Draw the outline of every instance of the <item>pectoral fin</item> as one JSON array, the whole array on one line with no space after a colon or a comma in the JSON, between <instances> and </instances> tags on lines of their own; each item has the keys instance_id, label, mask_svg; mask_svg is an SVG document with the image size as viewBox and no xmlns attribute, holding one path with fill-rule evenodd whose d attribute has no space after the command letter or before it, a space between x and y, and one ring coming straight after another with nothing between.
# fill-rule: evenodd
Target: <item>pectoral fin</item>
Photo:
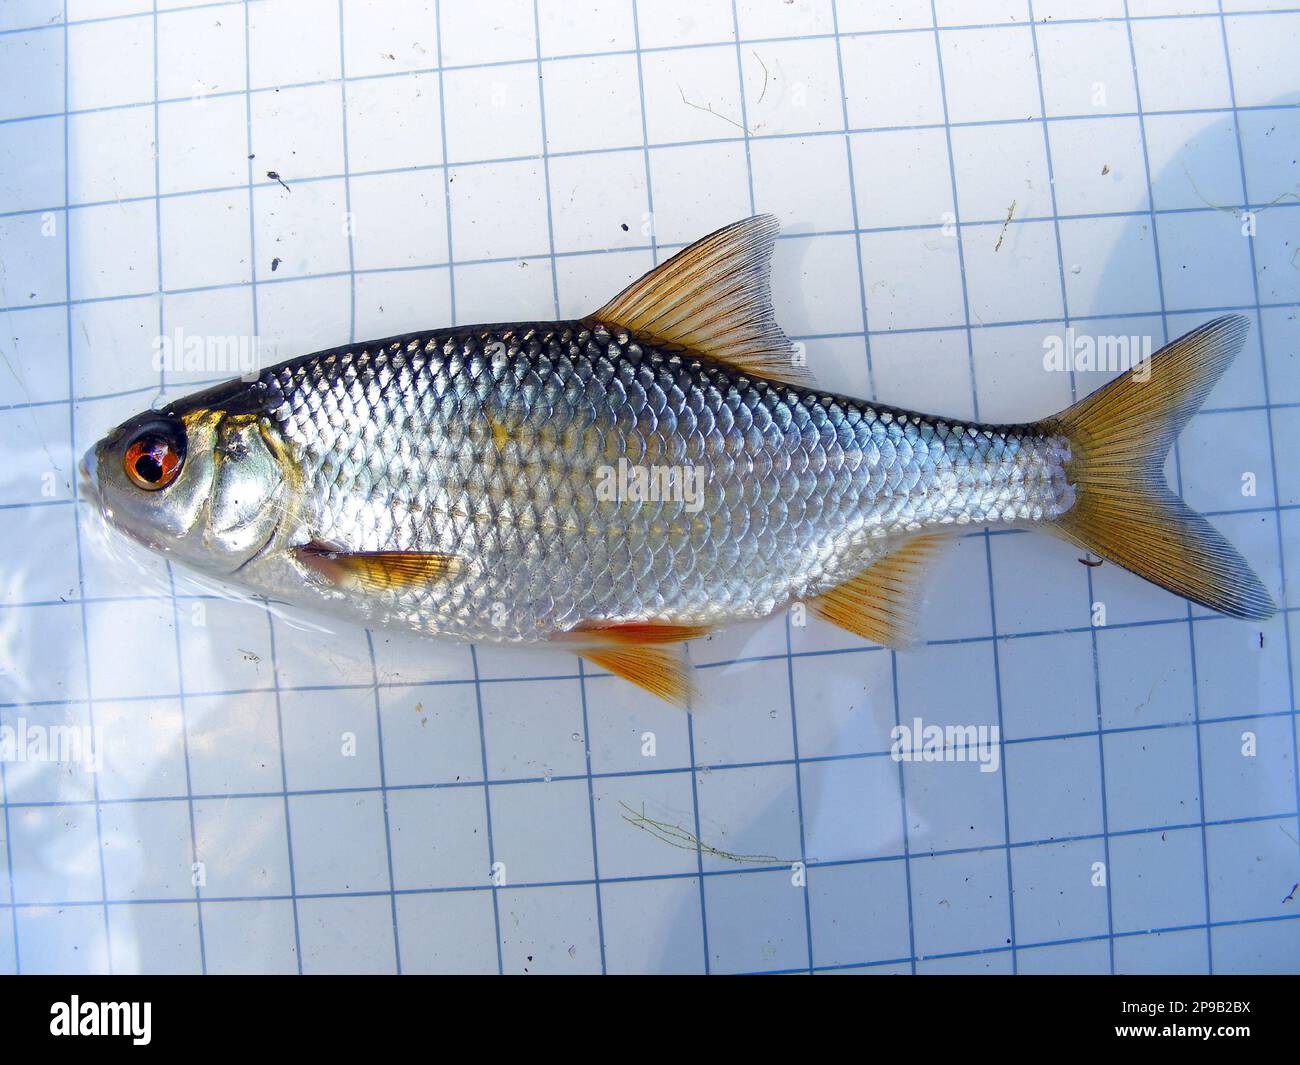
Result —
<instances>
[{"instance_id":1,"label":"pectoral fin","mask_svg":"<svg viewBox=\"0 0 1300 1065\"><path fill-rule=\"evenodd\" d=\"M948 534L918 534L851 579L812 600L809 605L818 616L848 631L880 645L897 649L911 645L916 641L916 620L919 612L924 575L930 569L935 555L948 539Z\"/></svg>"},{"instance_id":2,"label":"pectoral fin","mask_svg":"<svg viewBox=\"0 0 1300 1065\"><path fill-rule=\"evenodd\" d=\"M708 627L655 623L651 622L582 627L556 636L555 640L570 644L574 652L594 665L626 680L657 696L682 707L687 707L693 694L690 666L679 643L704 635L711 631Z\"/></svg>"},{"instance_id":3,"label":"pectoral fin","mask_svg":"<svg viewBox=\"0 0 1300 1065\"><path fill-rule=\"evenodd\" d=\"M296 549L297 559L331 584L341 588L356 588L372 594L440 582L454 576L459 570L462 561L455 555L434 552L426 553L391 551L349 552L314 543Z\"/></svg>"}]
</instances>

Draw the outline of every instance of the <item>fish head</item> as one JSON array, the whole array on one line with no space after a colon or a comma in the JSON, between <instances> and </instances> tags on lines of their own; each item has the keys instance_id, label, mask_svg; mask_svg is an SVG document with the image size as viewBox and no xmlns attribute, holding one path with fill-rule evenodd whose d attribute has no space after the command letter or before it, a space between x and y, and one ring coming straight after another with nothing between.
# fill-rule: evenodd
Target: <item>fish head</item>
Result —
<instances>
[{"instance_id":1,"label":"fish head","mask_svg":"<svg viewBox=\"0 0 1300 1065\"><path fill-rule=\"evenodd\" d=\"M287 451L273 421L260 408L258 383L232 382L163 408L139 413L108 433L88 451L80 464L87 495L97 504L108 525L154 551L206 573L221 576L232 574L269 547L287 512L291 468L285 461Z\"/></svg>"}]
</instances>

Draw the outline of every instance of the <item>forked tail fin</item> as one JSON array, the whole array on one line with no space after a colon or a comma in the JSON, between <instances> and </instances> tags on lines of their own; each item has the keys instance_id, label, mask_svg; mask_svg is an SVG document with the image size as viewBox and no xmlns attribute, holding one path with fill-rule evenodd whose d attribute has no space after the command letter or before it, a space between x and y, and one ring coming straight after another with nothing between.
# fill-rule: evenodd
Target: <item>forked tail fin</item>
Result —
<instances>
[{"instance_id":1,"label":"forked tail fin","mask_svg":"<svg viewBox=\"0 0 1300 1065\"><path fill-rule=\"evenodd\" d=\"M1233 617L1263 620L1276 609L1266 588L1235 548L1201 516L1171 493L1162 469L1173 441L1241 349L1249 329L1247 318L1234 315L1215 319L1175 341L1059 415L1038 423L1043 432L1070 439L1072 456L1065 473L1078 492L1074 506L1054 522L1053 531L1084 548L1180 596Z\"/></svg>"}]
</instances>

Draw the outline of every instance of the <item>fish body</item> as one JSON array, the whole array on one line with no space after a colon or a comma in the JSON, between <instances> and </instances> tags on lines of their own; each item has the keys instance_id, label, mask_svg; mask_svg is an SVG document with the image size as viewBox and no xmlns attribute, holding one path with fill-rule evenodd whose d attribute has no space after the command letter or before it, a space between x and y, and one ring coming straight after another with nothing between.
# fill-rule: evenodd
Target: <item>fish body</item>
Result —
<instances>
[{"instance_id":1,"label":"fish body","mask_svg":"<svg viewBox=\"0 0 1300 1065\"><path fill-rule=\"evenodd\" d=\"M444 581L395 587L379 598L360 590L347 598L359 613L434 634L502 641L544 641L580 625L651 621L714 626L766 616L794 601L815 597L858 573L907 535L937 527L1048 521L1070 507L1073 492L1064 473L1068 442L1021 427L990 427L927 417L802 387L781 385L664 349L616 327L577 321L442 330L321 353L267 370L252 388L258 408L293 450L305 488L290 538L364 552L436 553L466 560ZM274 560L259 559L239 579L263 591L283 592L282 578L300 581L306 574L272 573Z\"/></svg>"},{"instance_id":2,"label":"fish body","mask_svg":"<svg viewBox=\"0 0 1300 1065\"><path fill-rule=\"evenodd\" d=\"M168 555L265 596L323 607L370 625L396 625L432 635L513 643L561 642L601 666L679 703L689 697L689 682L670 644L801 602L858 635L896 646L911 638L918 575L946 536L970 526L1041 526L1197 601L1238 616L1266 616L1273 602L1229 544L1166 489L1160 468L1171 441L1242 344L1244 321L1220 318L1156 354L1144 376L1130 373L1056 417L1021 425L981 425L897 409L819 390L792 363L790 346L772 318L766 279L776 223L761 216L723 229L686 249L583 320L441 329L311 354L138 416L109 434L86 458L94 489L111 523Z\"/></svg>"}]
</instances>

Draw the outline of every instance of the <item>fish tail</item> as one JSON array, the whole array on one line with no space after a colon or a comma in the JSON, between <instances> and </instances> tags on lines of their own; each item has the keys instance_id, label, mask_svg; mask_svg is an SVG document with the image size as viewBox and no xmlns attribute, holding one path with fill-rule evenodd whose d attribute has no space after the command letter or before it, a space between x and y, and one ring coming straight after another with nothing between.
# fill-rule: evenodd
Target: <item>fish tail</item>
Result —
<instances>
[{"instance_id":1,"label":"fish tail","mask_svg":"<svg viewBox=\"0 0 1300 1065\"><path fill-rule=\"evenodd\" d=\"M1275 612L1275 604L1263 584L1240 554L1206 519L1183 503L1168 487L1162 470L1171 445L1241 349L1249 329L1248 319L1237 314L1214 319L1170 344L1062 413L1037 425L1042 432L1067 438L1071 449L1065 475L1076 490L1076 502L1049 526L1059 535L1171 592L1231 617L1262 620Z\"/></svg>"}]
</instances>

